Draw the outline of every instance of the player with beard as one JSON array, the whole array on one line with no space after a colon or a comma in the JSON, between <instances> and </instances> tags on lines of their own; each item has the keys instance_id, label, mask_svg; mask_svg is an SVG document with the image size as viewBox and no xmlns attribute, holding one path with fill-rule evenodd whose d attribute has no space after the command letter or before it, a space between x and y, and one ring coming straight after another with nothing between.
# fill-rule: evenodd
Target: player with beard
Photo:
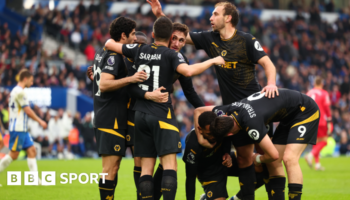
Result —
<instances>
[{"instance_id":1,"label":"player with beard","mask_svg":"<svg viewBox=\"0 0 350 200\"><path fill-rule=\"evenodd\" d=\"M139 184L139 188L143 199L154 200L154 186L152 177L157 155L160 156L164 169L162 180L162 188L164 200L171 200L175 199L177 187L177 168L176 153L181 152L181 144L176 119L170 99L167 103L161 104L146 100L143 98L137 98L134 110L136 111L135 116L135 156L141 156L141 166L142 170ZM192 65L188 65L181 54L168 48L172 33L173 27L171 20L165 17L160 17L154 22L152 35L156 41L150 45L141 45L133 44L123 45L116 43L112 40L107 41L105 46L110 49L119 53L123 53L126 57L133 59L136 71L147 71L147 80L143 83L137 85L146 91L153 91L157 89L161 86L165 87L167 92L171 90L174 76L176 71L188 77L200 74L214 64L219 65L225 64L223 58L219 56L204 62Z\"/></svg>"},{"instance_id":2,"label":"player with beard","mask_svg":"<svg viewBox=\"0 0 350 200\"><path fill-rule=\"evenodd\" d=\"M217 76L223 102L223 104L228 104L232 102L240 100L258 91L266 92L266 96L270 98L274 98L276 92L277 96L278 92L276 85L276 71L275 67L255 37L248 33L245 33L236 29L239 19L238 9L232 3L226 2L221 2L215 5L215 9L210 19L213 31L194 32L187 34L186 43L195 45L196 49L201 49L205 50L208 56L212 58L221 55L225 60L225 65L221 66L215 66ZM253 161L250 155L254 148L254 143L242 132L231 137L233 144L237 151L237 157L239 165L239 179L244 198L248 200L254 199L255 182ZM262 89L257 80L255 66L256 64L260 64L264 68L267 78L267 86ZM147 1L152 7L152 11L157 17L164 16L161 6L158 0ZM200 134L196 132L201 145L208 147L213 147L213 145L204 140ZM269 134L272 134L272 124L270 124L271 129Z\"/></svg>"}]
</instances>

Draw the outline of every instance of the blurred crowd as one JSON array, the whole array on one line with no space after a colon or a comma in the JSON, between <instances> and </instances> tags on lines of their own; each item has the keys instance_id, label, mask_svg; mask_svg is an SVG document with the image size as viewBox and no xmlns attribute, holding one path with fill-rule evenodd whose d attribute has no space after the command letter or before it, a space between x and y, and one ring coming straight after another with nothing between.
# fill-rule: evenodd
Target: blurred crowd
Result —
<instances>
[{"instance_id":1,"label":"blurred crowd","mask_svg":"<svg viewBox=\"0 0 350 200\"><path fill-rule=\"evenodd\" d=\"M332 111L334 127L333 136L343 154L350 151L350 90L350 24L349 15L350 7L345 7L340 10L335 10L333 1L313 0L310 5L297 4L300 1L290 1L288 8L296 12L296 17L283 21L277 17L263 23L257 15L251 14L251 9L274 8L271 4L261 1L253 1L248 4L243 2L236 4L240 11L240 22L237 28L245 32L249 32L257 38L277 68L277 86L297 90L305 93L313 87L313 79L317 74L325 78L325 88L329 93L332 104ZM1 85L10 86L16 84L16 74L23 67L29 68L35 75L34 85L41 87L68 87L77 89L91 97L91 83L85 76L84 71L80 70L80 66L74 66L73 61L66 58L60 47L50 54L41 48L41 41L27 41L25 33L8 34L6 23L0 23L0 55ZM119 15L111 15L105 3L95 4L92 0L91 5L86 7L82 2L71 12L66 8L61 11L39 6L29 20L34 20L40 24L44 25L45 32L63 44L68 45L85 54L89 63L93 61L95 52L100 48L109 37L109 24L115 17L124 16L134 19L137 23L136 30L144 32L151 42L152 25L155 19L152 13L142 15L139 8L137 14L131 15L123 12ZM207 105L218 105L222 104L221 96L215 72L212 68L192 79L196 91ZM174 85L175 90L172 97L183 140L188 132L193 128L193 107L187 102L180 85L177 81ZM173 22L185 23L194 32L211 29L209 21L211 14L208 9L202 18L192 18L187 16L169 15ZM36 111L48 121L56 118L72 125L74 121L80 121L73 126L81 130L88 126L91 117L85 116L80 120L80 116L70 116L69 112L56 111L56 115ZM187 57L191 64L208 59L206 53L187 44L182 50ZM340 19L331 24L321 19L320 11L336 12L349 16ZM262 86L266 85L266 77L262 66L256 66L256 72L259 82ZM34 135L42 134L41 139L47 137L48 147L57 141L63 142L47 135L44 131L37 131ZM1 110L6 110L7 105L5 95L1 94L0 106ZM48 66L47 61L60 60L62 64L55 66ZM180 0L166 0L161 2L176 4L185 4ZM214 5L218 0L207 0L202 2L203 5ZM64 131L55 131L56 136L62 134L61 139L68 133ZM84 130L80 132L79 138L86 140L83 135ZM306 18L304 14L309 14L311 18ZM57 151L62 150L58 146Z\"/></svg>"}]
</instances>

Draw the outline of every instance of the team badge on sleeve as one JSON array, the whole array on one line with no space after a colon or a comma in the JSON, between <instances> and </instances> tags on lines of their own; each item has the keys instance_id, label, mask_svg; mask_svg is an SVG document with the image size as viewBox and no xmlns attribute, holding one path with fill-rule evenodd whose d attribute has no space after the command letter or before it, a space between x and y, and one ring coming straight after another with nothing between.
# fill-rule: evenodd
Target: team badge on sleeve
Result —
<instances>
[{"instance_id":1,"label":"team badge on sleeve","mask_svg":"<svg viewBox=\"0 0 350 200\"><path fill-rule=\"evenodd\" d=\"M107 61L107 64L110 65L114 65L115 64L115 60L114 56L110 56Z\"/></svg>"},{"instance_id":2,"label":"team badge on sleeve","mask_svg":"<svg viewBox=\"0 0 350 200\"><path fill-rule=\"evenodd\" d=\"M264 51L262 47L258 41L255 41L254 46L256 49L256 50L260 51Z\"/></svg>"},{"instance_id":3,"label":"team badge on sleeve","mask_svg":"<svg viewBox=\"0 0 350 200\"><path fill-rule=\"evenodd\" d=\"M257 130L253 129L252 129L248 131L248 135L254 140L258 140L259 138L259 132Z\"/></svg>"},{"instance_id":4,"label":"team badge on sleeve","mask_svg":"<svg viewBox=\"0 0 350 200\"><path fill-rule=\"evenodd\" d=\"M135 47L139 44L127 44L126 47L130 49L136 48Z\"/></svg>"},{"instance_id":5,"label":"team badge on sleeve","mask_svg":"<svg viewBox=\"0 0 350 200\"><path fill-rule=\"evenodd\" d=\"M179 62L185 62L185 60L182 54L180 53L178 53Z\"/></svg>"},{"instance_id":6,"label":"team badge on sleeve","mask_svg":"<svg viewBox=\"0 0 350 200\"><path fill-rule=\"evenodd\" d=\"M187 156L187 162L191 164L194 164L195 162L195 154L194 156L193 152L190 152Z\"/></svg>"}]
</instances>

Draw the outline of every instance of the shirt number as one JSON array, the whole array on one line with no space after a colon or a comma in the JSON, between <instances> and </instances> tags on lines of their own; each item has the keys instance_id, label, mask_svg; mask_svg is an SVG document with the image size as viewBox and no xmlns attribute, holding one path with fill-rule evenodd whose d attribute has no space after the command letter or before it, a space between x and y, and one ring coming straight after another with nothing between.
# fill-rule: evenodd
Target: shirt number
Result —
<instances>
[{"instance_id":1,"label":"shirt number","mask_svg":"<svg viewBox=\"0 0 350 200\"><path fill-rule=\"evenodd\" d=\"M93 73L94 77L94 80L96 80L96 82L98 89L97 93L94 95L99 96L101 95L101 93L99 85L100 83L101 69L94 64L94 75Z\"/></svg>"},{"instance_id":2,"label":"shirt number","mask_svg":"<svg viewBox=\"0 0 350 200\"><path fill-rule=\"evenodd\" d=\"M152 71L153 72L153 91L159 88L159 76L160 66L152 66L152 70L151 70L150 66L146 65L140 65L137 71L139 72L141 71L145 71L147 74L147 80L148 80L151 74L150 72ZM138 84L140 88L146 91L150 90L149 89L149 86L144 84Z\"/></svg>"},{"instance_id":3,"label":"shirt number","mask_svg":"<svg viewBox=\"0 0 350 200\"><path fill-rule=\"evenodd\" d=\"M298 128L298 132L302 133L301 134L300 137L303 137L306 132L306 127L304 126L299 126Z\"/></svg>"}]
</instances>

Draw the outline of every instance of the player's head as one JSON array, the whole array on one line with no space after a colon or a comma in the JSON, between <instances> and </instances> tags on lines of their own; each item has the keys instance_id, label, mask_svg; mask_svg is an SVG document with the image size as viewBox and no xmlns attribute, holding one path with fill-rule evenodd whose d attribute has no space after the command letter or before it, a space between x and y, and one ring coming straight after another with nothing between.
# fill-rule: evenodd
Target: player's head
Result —
<instances>
[{"instance_id":1,"label":"player's head","mask_svg":"<svg viewBox=\"0 0 350 200\"><path fill-rule=\"evenodd\" d=\"M236 27L238 23L239 19L239 13L237 8L232 3L228 2L220 2L215 5L215 8L210 19L211 24L213 31L219 31L228 26Z\"/></svg>"},{"instance_id":2,"label":"player's head","mask_svg":"<svg viewBox=\"0 0 350 200\"><path fill-rule=\"evenodd\" d=\"M120 42L124 44L131 44L135 42L137 38L136 39L135 33L136 23L134 20L127 18L123 17L119 17L115 19L114 19L110 25L109 31L111 38L117 42Z\"/></svg>"},{"instance_id":3,"label":"player's head","mask_svg":"<svg viewBox=\"0 0 350 200\"><path fill-rule=\"evenodd\" d=\"M33 85L33 76L30 71L29 71L26 69L22 69L19 73L19 83L23 85L23 87L29 87Z\"/></svg>"},{"instance_id":4,"label":"player's head","mask_svg":"<svg viewBox=\"0 0 350 200\"><path fill-rule=\"evenodd\" d=\"M172 38L170 42L170 49L174 49L175 51L179 51L185 46L186 42L186 37L189 31L189 29L185 24L181 24L181 23L176 22L174 23L173 24L173 29Z\"/></svg>"},{"instance_id":5,"label":"player's head","mask_svg":"<svg viewBox=\"0 0 350 200\"><path fill-rule=\"evenodd\" d=\"M222 139L227 136L232 135L232 131L234 126L234 121L232 117L230 116L225 115L215 118L215 119L211 124L210 128L210 132L214 137L214 138L218 141L224 140Z\"/></svg>"},{"instance_id":6,"label":"player's head","mask_svg":"<svg viewBox=\"0 0 350 200\"><path fill-rule=\"evenodd\" d=\"M156 40L154 41L165 42L169 42L170 39L173 31L173 26L172 22L169 18L162 16L164 17L159 17L155 22L153 26L153 30L152 37Z\"/></svg>"},{"instance_id":7,"label":"player's head","mask_svg":"<svg viewBox=\"0 0 350 200\"><path fill-rule=\"evenodd\" d=\"M315 87L322 88L323 88L323 83L324 85L323 80L320 76L316 76L314 80L314 83Z\"/></svg>"},{"instance_id":8,"label":"player's head","mask_svg":"<svg viewBox=\"0 0 350 200\"><path fill-rule=\"evenodd\" d=\"M146 44L147 42L147 37L144 33L140 31L136 31L135 33L137 40L136 39L135 43L140 44Z\"/></svg>"},{"instance_id":9,"label":"player's head","mask_svg":"<svg viewBox=\"0 0 350 200\"><path fill-rule=\"evenodd\" d=\"M203 136L206 139L211 143L215 143L216 141L215 137L211 134L211 132L210 128L212 123L217 117L218 116L214 113L210 111L205 111L207 112L203 112L198 118L198 122L199 126L198 128L200 132Z\"/></svg>"}]
</instances>

